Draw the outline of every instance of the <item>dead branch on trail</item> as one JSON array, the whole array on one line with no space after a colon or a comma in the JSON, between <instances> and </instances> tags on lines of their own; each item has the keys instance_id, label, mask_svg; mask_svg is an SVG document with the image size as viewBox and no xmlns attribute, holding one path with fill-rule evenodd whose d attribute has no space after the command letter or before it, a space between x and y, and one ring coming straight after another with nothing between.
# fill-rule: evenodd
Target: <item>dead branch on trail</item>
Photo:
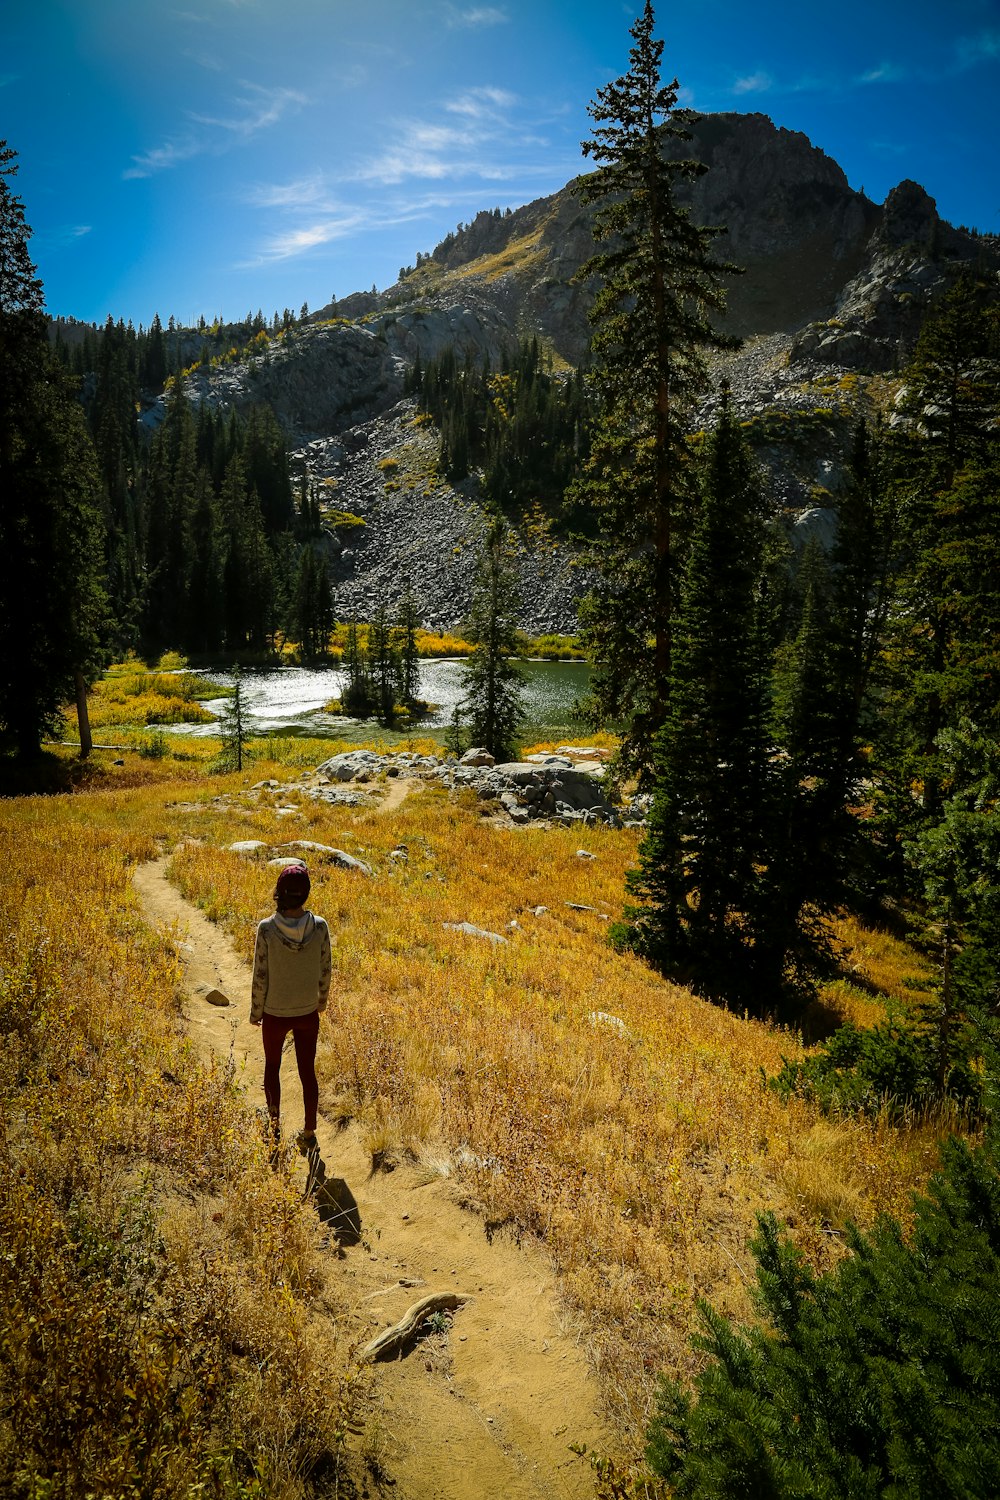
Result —
<instances>
[{"instance_id":1,"label":"dead branch on trail","mask_svg":"<svg viewBox=\"0 0 1000 1500\"><path fill-rule=\"evenodd\" d=\"M458 1308L470 1299L467 1295L449 1292L429 1294L412 1305L398 1323L384 1330L367 1344L359 1356L359 1362L364 1364L397 1352L413 1337L422 1321L434 1313Z\"/></svg>"}]
</instances>

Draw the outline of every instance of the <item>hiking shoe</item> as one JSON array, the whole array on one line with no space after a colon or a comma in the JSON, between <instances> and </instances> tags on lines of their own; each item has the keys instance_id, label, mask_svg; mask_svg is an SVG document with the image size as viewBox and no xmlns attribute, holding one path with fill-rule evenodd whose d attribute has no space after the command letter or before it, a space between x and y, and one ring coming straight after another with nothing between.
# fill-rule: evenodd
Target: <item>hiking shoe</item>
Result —
<instances>
[{"instance_id":1,"label":"hiking shoe","mask_svg":"<svg viewBox=\"0 0 1000 1500\"><path fill-rule=\"evenodd\" d=\"M295 1143L300 1153L305 1156L310 1157L319 1153L319 1146L315 1132L303 1130L297 1135Z\"/></svg>"}]
</instances>

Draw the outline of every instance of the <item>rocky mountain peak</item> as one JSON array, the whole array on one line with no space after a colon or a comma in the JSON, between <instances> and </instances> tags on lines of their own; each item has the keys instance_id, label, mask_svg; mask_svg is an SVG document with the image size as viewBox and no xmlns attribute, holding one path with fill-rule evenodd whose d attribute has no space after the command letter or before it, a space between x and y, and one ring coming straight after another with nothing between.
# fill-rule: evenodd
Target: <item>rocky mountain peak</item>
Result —
<instances>
[{"instance_id":1,"label":"rocky mountain peak","mask_svg":"<svg viewBox=\"0 0 1000 1500\"><path fill-rule=\"evenodd\" d=\"M918 184L907 178L890 191L885 201L878 230L878 239L883 245L896 247L909 243L931 249L935 232L942 223L938 215L935 200Z\"/></svg>"}]
</instances>

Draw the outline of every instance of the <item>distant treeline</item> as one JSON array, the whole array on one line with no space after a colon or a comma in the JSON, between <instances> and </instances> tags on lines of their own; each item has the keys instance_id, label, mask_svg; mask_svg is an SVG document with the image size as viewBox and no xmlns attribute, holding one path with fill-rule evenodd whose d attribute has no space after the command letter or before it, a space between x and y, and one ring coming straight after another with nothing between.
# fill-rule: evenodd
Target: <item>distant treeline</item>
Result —
<instances>
[{"instance_id":1,"label":"distant treeline","mask_svg":"<svg viewBox=\"0 0 1000 1500\"><path fill-rule=\"evenodd\" d=\"M318 500L308 486L293 494L283 433L269 407L254 407L245 415L212 413L206 406L196 413L178 385L168 394L165 420L149 439L136 420L143 371L162 372L156 345L118 324L107 327L100 338L87 413L102 482L107 590L118 650L134 647L152 651L172 645L194 654L265 650L277 631L318 650L333 622L327 573L313 546L320 533Z\"/></svg>"},{"instance_id":2,"label":"distant treeline","mask_svg":"<svg viewBox=\"0 0 1000 1500\"><path fill-rule=\"evenodd\" d=\"M299 328L310 314L305 302L297 315L287 307L280 313L276 310L268 321L261 310L247 313L243 320L226 323L220 317L208 322L203 315L193 327L182 326L170 315L165 328L158 313L147 328L108 318L103 326L60 317L50 323L49 336L53 349L70 373L82 378L97 370L105 357L102 351L106 343L114 347L116 358L126 357L141 392L151 395L160 394L169 378L197 365L208 365L254 352L252 346L262 336L277 336Z\"/></svg>"},{"instance_id":3,"label":"distant treeline","mask_svg":"<svg viewBox=\"0 0 1000 1500\"><path fill-rule=\"evenodd\" d=\"M590 413L585 377L580 370L563 375L555 374L535 338L522 340L514 354L504 354L497 370L485 359L460 361L452 349L424 366L418 360L408 378L407 389L416 394L422 410L430 415L440 430L440 453L443 470L451 481L458 483L475 470L481 471L483 497L509 514L536 507L563 525L584 524L584 515L565 509L565 495L589 452Z\"/></svg>"}]
</instances>

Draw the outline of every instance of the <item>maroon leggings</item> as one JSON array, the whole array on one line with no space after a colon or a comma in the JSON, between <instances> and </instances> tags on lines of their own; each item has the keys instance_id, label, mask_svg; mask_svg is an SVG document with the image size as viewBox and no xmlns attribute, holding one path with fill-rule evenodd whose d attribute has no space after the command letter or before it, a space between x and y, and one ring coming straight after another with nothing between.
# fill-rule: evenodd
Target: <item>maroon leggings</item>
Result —
<instances>
[{"instance_id":1,"label":"maroon leggings","mask_svg":"<svg viewBox=\"0 0 1000 1500\"><path fill-rule=\"evenodd\" d=\"M318 1105L318 1085L315 1070L315 1055L321 1014L317 1011L301 1017L280 1017L265 1013L262 1020L262 1036L265 1058L264 1089L267 1106L272 1118L277 1119L280 1113L280 1070L283 1045L290 1030L293 1035L297 1067L302 1087L305 1117L304 1123L306 1132L315 1131Z\"/></svg>"}]
</instances>

